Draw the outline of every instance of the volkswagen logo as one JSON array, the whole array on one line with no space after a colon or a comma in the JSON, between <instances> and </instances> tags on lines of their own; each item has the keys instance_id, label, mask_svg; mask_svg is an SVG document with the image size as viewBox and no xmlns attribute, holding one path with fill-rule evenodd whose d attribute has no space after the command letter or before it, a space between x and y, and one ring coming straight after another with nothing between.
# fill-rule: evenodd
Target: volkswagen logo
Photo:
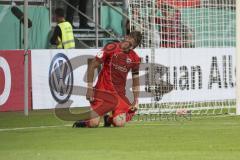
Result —
<instances>
[{"instance_id":1,"label":"volkswagen logo","mask_svg":"<svg viewBox=\"0 0 240 160\"><path fill-rule=\"evenodd\" d=\"M63 103L67 102L70 97L72 93L73 87L73 72L71 64L67 56L61 53L59 53L55 55L52 60L49 71L49 84L52 96L57 102L62 104Z\"/></svg>"}]
</instances>

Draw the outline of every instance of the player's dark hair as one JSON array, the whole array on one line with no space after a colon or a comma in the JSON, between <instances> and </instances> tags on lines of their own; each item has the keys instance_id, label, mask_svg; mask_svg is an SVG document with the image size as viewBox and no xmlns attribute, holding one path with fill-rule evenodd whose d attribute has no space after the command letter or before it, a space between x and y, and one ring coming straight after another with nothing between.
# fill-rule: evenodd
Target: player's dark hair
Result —
<instances>
[{"instance_id":1,"label":"player's dark hair","mask_svg":"<svg viewBox=\"0 0 240 160\"><path fill-rule=\"evenodd\" d=\"M60 17L64 17L64 13L65 15L64 10L65 9L60 8L56 8L55 11L56 16Z\"/></svg>"},{"instance_id":2,"label":"player's dark hair","mask_svg":"<svg viewBox=\"0 0 240 160\"><path fill-rule=\"evenodd\" d=\"M138 46L140 44L142 39L142 35L140 31L134 31L130 32L128 36L134 38Z\"/></svg>"}]
</instances>

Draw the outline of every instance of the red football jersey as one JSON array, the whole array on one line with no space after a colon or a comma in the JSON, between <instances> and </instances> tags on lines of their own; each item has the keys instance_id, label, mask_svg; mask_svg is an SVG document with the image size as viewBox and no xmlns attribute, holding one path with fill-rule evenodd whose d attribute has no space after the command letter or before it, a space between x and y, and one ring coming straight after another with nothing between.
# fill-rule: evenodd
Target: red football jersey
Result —
<instances>
[{"instance_id":1,"label":"red football jersey","mask_svg":"<svg viewBox=\"0 0 240 160\"><path fill-rule=\"evenodd\" d=\"M95 87L97 89L103 89L105 90L117 92L118 94L125 95L125 89L127 78L128 73L131 69L133 73L134 72L139 72L140 58L132 49L128 53L124 53L120 47L120 43L111 43L107 45L97 54L96 59L102 62L103 64L102 69L98 77L98 79L97 83Z\"/></svg>"}]
</instances>

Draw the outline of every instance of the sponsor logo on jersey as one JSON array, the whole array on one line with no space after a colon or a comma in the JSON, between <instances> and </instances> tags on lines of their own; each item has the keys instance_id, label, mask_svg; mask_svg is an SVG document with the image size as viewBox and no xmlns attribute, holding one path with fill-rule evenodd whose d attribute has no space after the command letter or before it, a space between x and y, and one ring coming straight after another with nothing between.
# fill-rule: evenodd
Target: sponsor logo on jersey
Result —
<instances>
[{"instance_id":1,"label":"sponsor logo on jersey","mask_svg":"<svg viewBox=\"0 0 240 160\"><path fill-rule=\"evenodd\" d=\"M101 51L97 53L97 57L100 58L104 57L103 56L104 51L101 50Z\"/></svg>"},{"instance_id":2,"label":"sponsor logo on jersey","mask_svg":"<svg viewBox=\"0 0 240 160\"><path fill-rule=\"evenodd\" d=\"M128 72L128 70L126 66L121 66L117 64L112 63L113 68L122 72Z\"/></svg>"},{"instance_id":3,"label":"sponsor logo on jersey","mask_svg":"<svg viewBox=\"0 0 240 160\"><path fill-rule=\"evenodd\" d=\"M126 61L127 64L129 64L133 61L129 58L127 58Z\"/></svg>"}]
</instances>

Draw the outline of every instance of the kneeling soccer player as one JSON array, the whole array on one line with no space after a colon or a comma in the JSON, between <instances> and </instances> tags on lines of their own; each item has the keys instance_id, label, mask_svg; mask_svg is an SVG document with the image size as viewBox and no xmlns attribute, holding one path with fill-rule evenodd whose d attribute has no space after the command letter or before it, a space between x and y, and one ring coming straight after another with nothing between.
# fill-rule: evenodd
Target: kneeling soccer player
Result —
<instances>
[{"instance_id":1,"label":"kneeling soccer player","mask_svg":"<svg viewBox=\"0 0 240 160\"><path fill-rule=\"evenodd\" d=\"M96 127L99 125L100 117L104 115L109 112L112 112L112 116L104 116L105 126L110 126L111 124L117 127L122 127L127 122L131 120L136 110L137 110L139 93L139 73L140 57L132 50L140 44L142 37L141 33L138 31L133 31L128 35L126 36L124 40L120 42L116 42L108 44L98 53L89 66L88 71L87 77L88 81L88 87L86 97L87 100L89 100L91 107L91 112L87 119L86 116L73 124L73 127ZM132 87L134 98L133 104L132 102L131 104L125 94L125 89L127 77L129 71L133 72L132 73ZM94 88L93 85L94 70L100 66L103 65L101 71L98 77L98 80Z\"/></svg>"}]
</instances>

